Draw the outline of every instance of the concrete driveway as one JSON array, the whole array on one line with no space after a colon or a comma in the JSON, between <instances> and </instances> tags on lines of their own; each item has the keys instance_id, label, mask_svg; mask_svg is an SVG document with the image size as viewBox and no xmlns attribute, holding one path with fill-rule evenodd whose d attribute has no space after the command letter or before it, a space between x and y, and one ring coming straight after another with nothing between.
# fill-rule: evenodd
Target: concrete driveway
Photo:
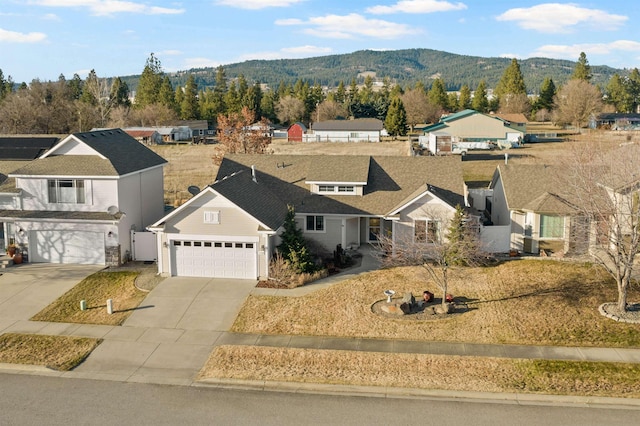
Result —
<instances>
[{"instance_id":1,"label":"concrete driveway","mask_svg":"<svg viewBox=\"0 0 640 426\"><path fill-rule=\"evenodd\" d=\"M73 265L30 263L26 263L0 270L0 333L18 322L26 321L49 304L88 276L104 268L104 266L88 265Z\"/></svg>"},{"instance_id":2,"label":"concrete driveway","mask_svg":"<svg viewBox=\"0 0 640 426\"><path fill-rule=\"evenodd\" d=\"M176 277L168 277L154 288L140 306L126 321L123 325L129 327L145 327L186 330L225 331L230 328L244 301L257 284L255 280L220 279L208 278Z\"/></svg>"}]
</instances>

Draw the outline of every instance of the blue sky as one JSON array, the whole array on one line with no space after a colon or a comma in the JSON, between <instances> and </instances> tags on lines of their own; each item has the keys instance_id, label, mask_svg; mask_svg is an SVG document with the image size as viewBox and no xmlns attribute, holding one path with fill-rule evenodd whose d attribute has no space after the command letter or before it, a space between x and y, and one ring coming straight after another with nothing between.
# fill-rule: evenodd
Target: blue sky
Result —
<instances>
[{"instance_id":1,"label":"blue sky","mask_svg":"<svg viewBox=\"0 0 640 426\"><path fill-rule=\"evenodd\" d=\"M481 0L455 1L433 0L187 0L0 0L0 66L5 76L11 75L14 81L55 80L62 72L68 80L76 72L83 78L93 68L99 77L108 77L140 74L151 51L159 58L165 71L185 70L194 67L217 66L253 59L297 58L347 53L362 49L389 50L412 48L427 48L474 56L527 58L537 56L574 60L584 51L590 64L626 68L640 67L640 6L637 0L589 0L581 2L501 1Z\"/></svg>"}]
</instances>

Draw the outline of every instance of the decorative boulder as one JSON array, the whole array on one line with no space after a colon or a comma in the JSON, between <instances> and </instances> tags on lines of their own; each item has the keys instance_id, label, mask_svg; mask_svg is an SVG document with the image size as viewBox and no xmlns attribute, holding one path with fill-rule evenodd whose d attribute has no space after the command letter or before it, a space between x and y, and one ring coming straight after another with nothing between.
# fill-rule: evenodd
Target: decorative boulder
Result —
<instances>
[{"instance_id":1,"label":"decorative boulder","mask_svg":"<svg viewBox=\"0 0 640 426\"><path fill-rule=\"evenodd\" d=\"M451 303L444 303L446 304L441 304L434 306L434 312L437 314L448 314L453 312L454 310L454 305Z\"/></svg>"},{"instance_id":2,"label":"decorative boulder","mask_svg":"<svg viewBox=\"0 0 640 426\"><path fill-rule=\"evenodd\" d=\"M411 313L412 307L409 303L405 302L404 302L400 304L400 308L405 315Z\"/></svg>"},{"instance_id":3,"label":"decorative boulder","mask_svg":"<svg viewBox=\"0 0 640 426\"><path fill-rule=\"evenodd\" d=\"M409 304L410 307L415 305L415 299L412 293L410 292L408 292L404 294L402 301L402 303L406 303Z\"/></svg>"}]
</instances>

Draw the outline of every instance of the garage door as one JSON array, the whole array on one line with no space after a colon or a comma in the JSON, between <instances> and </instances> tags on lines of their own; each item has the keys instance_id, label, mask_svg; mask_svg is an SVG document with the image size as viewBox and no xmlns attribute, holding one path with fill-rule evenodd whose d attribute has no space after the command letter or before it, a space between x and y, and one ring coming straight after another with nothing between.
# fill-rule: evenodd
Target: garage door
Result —
<instances>
[{"instance_id":1,"label":"garage door","mask_svg":"<svg viewBox=\"0 0 640 426\"><path fill-rule=\"evenodd\" d=\"M85 231L75 231L71 230L59 231L49 230L51 231L30 231L30 246L29 258L30 262L62 263L67 264L105 264L105 251L104 236L102 233Z\"/></svg>"},{"instance_id":2,"label":"garage door","mask_svg":"<svg viewBox=\"0 0 640 426\"><path fill-rule=\"evenodd\" d=\"M226 278L257 279L257 252L256 243L250 242L218 241L196 241L173 240L171 243L172 275L177 276L207 277Z\"/></svg>"}]
</instances>

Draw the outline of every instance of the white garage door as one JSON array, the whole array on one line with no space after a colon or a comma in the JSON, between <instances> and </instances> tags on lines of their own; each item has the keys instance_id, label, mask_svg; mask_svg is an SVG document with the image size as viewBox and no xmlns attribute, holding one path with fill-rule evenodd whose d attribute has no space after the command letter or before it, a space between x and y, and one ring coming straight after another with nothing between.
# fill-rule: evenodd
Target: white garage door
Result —
<instances>
[{"instance_id":1,"label":"white garage door","mask_svg":"<svg viewBox=\"0 0 640 426\"><path fill-rule=\"evenodd\" d=\"M240 278L245 279L256 279L258 275L257 270L257 255L255 243L234 241L185 241L173 240L171 243L172 275L184 277Z\"/></svg>"},{"instance_id":2,"label":"white garage door","mask_svg":"<svg viewBox=\"0 0 640 426\"><path fill-rule=\"evenodd\" d=\"M257 252L256 243L250 242L216 241L187 241L173 240L171 243L172 275L177 276L205 277L251 279L257 279Z\"/></svg>"},{"instance_id":3,"label":"white garage door","mask_svg":"<svg viewBox=\"0 0 640 426\"><path fill-rule=\"evenodd\" d=\"M29 258L30 262L38 262L72 264L105 264L105 251L104 234L96 232L66 230L62 231L49 230L51 231L31 231L30 236L30 247Z\"/></svg>"}]
</instances>

